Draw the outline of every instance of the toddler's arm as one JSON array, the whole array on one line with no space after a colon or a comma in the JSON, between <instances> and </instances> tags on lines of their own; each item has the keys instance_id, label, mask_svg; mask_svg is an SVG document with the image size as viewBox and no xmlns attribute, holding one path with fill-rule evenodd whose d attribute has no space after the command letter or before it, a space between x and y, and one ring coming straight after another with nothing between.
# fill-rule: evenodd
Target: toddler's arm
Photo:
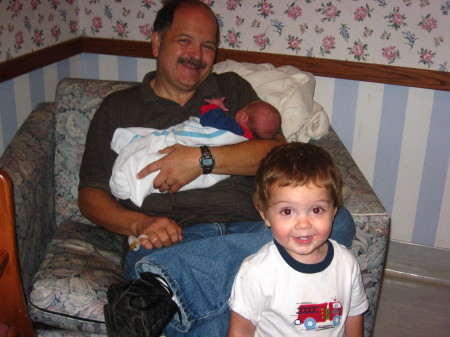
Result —
<instances>
[{"instance_id":1,"label":"toddler's arm","mask_svg":"<svg viewBox=\"0 0 450 337\"><path fill-rule=\"evenodd\" d=\"M349 316L346 321L345 326L345 333L346 337L363 337L363 315L361 314L359 315L353 316Z\"/></svg>"},{"instance_id":2,"label":"toddler's arm","mask_svg":"<svg viewBox=\"0 0 450 337\"><path fill-rule=\"evenodd\" d=\"M256 328L251 322L251 321L243 317L237 313L232 310L231 309L230 324L229 331L227 337L253 337L255 333Z\"/></svg>"}]
</instances>

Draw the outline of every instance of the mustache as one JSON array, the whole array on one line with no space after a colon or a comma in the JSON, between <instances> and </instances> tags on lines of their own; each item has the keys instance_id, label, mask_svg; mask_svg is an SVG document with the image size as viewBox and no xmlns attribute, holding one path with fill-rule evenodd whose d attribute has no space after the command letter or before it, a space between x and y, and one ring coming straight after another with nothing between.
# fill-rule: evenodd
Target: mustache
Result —
<instances>
[{"instance_id":1,"label":"mustache","mask_svg":"<svg viewBox=\"0 0 450 337\"><path fill-rule=\"evenodd\" d=\"M191 67L203 69L207 67L206 63L200 60L201 59L196 59L192 57L179 57L177 61L181 64L186 65L193 66Z\"/></svg>"}]
</instances>

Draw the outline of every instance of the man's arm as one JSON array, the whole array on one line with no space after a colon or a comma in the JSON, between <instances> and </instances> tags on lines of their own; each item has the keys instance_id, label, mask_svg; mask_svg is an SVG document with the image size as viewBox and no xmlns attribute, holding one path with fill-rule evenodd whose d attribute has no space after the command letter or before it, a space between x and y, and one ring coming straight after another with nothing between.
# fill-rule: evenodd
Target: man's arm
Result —
<instances>
[{"instance_id":1,"label":"man's arm","mask_svg":"<svg viewBox=\"0 0 450 337\"><path fill-rule=\"evenodd\" d=\"M154 186L162 192L166 191L173 193L177 191L182 187L195 179L201 175L202 171L199 165L200 151L198 147L189 147L177 144L166 148L159 152L168 155L148 165L138 173L138 178L142 178L151 173L160 170L160 172L154 180ZM212 172L216 174L239 175L250 176L254 175L261 159L274 147L282 144L286 142L285 138L281 135L277 135L273 140L262 140L256 139L236 144L213 147L210 147L211 152L215 159L215 166Z\"/></svg>"},{"instance_id":2,"label":"man's arm","mask_svg":"<svg viewBox=\"0 0 450 337\"><path fill-rule=\"evenodd\" d=\"M83 215L96 224L110 231L124 235L132 235L136 236L143 235L147 235L149 239L141 239L141 244L145 249L159 248L166 246L170 246L174 243L182 240L182 230L174 221L164 217L152 217L140 212L133 211L123 206L113 197L108 192L96 188L84 187L79 190L78 204Z\"/></svg>"},{"instance_id":3,"label":"man's arm","mask_svg":"<svg viewBox=\"0 0 450 337\"><path fill-rule=\"evenodd\" d=\"M117 92L105 98L92 119L87 136L86 145L80 170L80 184L78 202L80 210L84 216L99 226L116 233L124 235L147 235L148 239L141 239L141 245L149 250L155 247L169 246L173 243L182 240L181 229L174 221L164 217L151 217L143 213L132 210L122 205L111 195L107 189L116 155L110 146L111 140L116 129L125 126L116 121L124 119L124 114L129 117L128 111L138 111L141 107L136 103L131 109L129 105L139 101L139 92L135 87L125 91ZM139 114L132 115L132 120L139 120Z\"/></svg>"},{"instance_id":4,"label":"man's arm","mask_svg":"<svg viewBox=\"0 0 450 337\"><path fill-rule=\"evenodd\" d=\"M242 175L247 176L255 175L257 169L262 158L274 147L282 144L286 142L285 137L279 134L273 140L264 140L254 139L246 142L218 147L210 147L211 152L215 156L216 162L213 172L217 174Z\"/></svg>"}]
</instances>

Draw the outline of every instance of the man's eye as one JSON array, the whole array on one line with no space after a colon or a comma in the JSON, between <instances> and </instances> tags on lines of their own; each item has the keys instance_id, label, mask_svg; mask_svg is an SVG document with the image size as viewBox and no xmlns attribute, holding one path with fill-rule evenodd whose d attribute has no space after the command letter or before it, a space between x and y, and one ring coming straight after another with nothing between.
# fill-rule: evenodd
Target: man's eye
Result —
<instances>
[{"instance_id":1,"label":"man's eye","mask_svg":"<svg viewBox=\"0 0 450 337\"><path fill-rule=\"evenodd\" d=\"M283 209L281 213L284 215L290 215L292 214L292 210L288 208L287 209Z\"/></svg>"},{"instance_id":2,"label":"man's eye","mask_svg":"<svg viewBox=\"0 0 450 337\"><path fill-rule=\"evenodd\" d=\"M215 50L215 46L207 44L203 45L203 47L207 49L215 51L213 50Z\"/></svg>"}]
</instances>

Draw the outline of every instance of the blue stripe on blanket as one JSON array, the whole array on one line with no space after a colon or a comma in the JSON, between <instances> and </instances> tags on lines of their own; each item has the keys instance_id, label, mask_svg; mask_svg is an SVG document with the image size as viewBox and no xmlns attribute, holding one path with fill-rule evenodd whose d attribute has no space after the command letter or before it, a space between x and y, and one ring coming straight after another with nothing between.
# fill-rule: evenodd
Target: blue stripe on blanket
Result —
<instances>
[{"instance_id":1,"label":"blue stripe on blanket","mask_svg":"<svg viewBox=\"0 0 450 337\"><path fill-rule=\"evenodd\" d=\"M157 136L161 136L166 135L170 133L172 133L177 136L189 137L196 138L206 138L204 139L214 138L218 137L230 131L222 130L216 130L216 131L206 134L198 132L192 131L170 131L172 132L164 131L155 131L153 134Z\"/></svg>"}]
</instances>

